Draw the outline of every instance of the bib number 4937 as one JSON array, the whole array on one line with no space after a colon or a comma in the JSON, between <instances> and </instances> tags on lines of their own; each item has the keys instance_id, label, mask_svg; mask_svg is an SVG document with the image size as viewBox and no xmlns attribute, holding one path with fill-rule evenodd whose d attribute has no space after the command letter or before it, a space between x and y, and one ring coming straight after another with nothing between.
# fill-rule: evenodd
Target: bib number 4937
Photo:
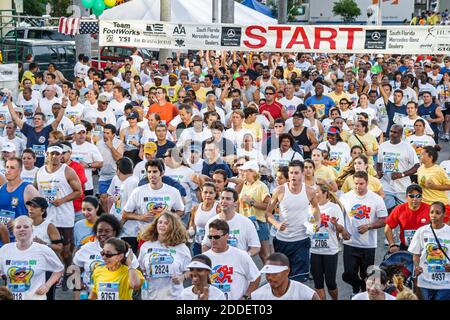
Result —
<instances>
[{"instance_id":1,"label":"bib number 4937","mask_svg":"<svg viewBox=\"0 0 450 320\"><path fill-rule=\"evenodd\" d=\"M431 278L434 281L444 281L445 279L445 273L432 273Z\"/></svg>"}]
</instances>

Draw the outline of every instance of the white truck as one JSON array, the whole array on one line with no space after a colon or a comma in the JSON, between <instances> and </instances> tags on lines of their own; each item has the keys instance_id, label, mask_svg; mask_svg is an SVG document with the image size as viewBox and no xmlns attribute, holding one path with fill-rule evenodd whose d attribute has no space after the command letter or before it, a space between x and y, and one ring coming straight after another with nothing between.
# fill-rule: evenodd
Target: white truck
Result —
<instances>
[{"instance_id":1,"label":"white truck","mask_svg":"<svg viewBox=\"0 0 450 320\"><path fill-rule=\"evenodd\" d=\"M376 11L378 6L378 1L382 1L381 8L383 24L397 24L401 23L406 19L411 20L414 9L414 0L355 0L361 10L361 14L356 19L353 23L362 24L367 24L368 18L367 12L369 8ZM334 15L332 11L334 4L337 0L310 0L309 3L294 5L290 10L290 16L294 17L295 22L317 24L327 24L342 23L343 20L341 16ZM372 16L372 22L374 17Z\"/></svg>"}]
</instances>

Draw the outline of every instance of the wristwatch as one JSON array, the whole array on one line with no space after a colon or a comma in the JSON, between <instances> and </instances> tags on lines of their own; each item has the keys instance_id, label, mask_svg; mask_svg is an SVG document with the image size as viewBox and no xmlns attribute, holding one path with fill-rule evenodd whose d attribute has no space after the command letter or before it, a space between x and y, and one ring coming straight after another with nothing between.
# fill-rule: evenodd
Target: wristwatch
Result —
<instances>
[{"instance_id":1,"label":"wristwatch","mask_svg":"<svg viewBox=\"0 0 450 320\"><path fill-rule=\"evenodd\" d=\"M251 207L252 206L253 207L255 203L255 200L251 200L249 203Z\"/></svg>"},{"instance_id":2,"label":"wristwatch","mask_svg":"<svg viewBox=\"0 0 450 320\"><path fill-rule=\"evenodd\" d=\"M92 168L92 164L90 163L87 164L88 168Z\"/></svg>"},{"instance_id":3,"label":"wristwatch","mask_svg":"<svg viewBox=\"0 0 450 320\"><path fill-rule=\"evenodd\" d=\"M402 178L406 176L405 175L402 171L401 173L401 176Z\"/></svg>"}]
</instances>

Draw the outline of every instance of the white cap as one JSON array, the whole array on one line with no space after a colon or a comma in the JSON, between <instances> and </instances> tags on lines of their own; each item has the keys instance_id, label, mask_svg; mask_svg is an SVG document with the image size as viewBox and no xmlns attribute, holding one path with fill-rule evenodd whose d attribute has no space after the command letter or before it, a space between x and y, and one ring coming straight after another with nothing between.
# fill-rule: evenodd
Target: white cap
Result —
<instances>
[{"instance_id":1,"label":"white cap","mask_svg":"<svg viewBox=\"0 0 450 320\"><path fill-rule=\"evenodd\" d=\"M201 262L197 261L193 261L187 265L186 269L196 268L201 269L206 269L210 271L211 271L211 267Z\"/></svg>"},{"instance_id":2,"label":"white cap","mask_svg":"<svg viewBox=\"0 0 450 320\"><path fill-rule=\"evenodd\" d=\"M383 54L379 54L375 57L378 58L384 58L384 55Z\"/></svg>"},{"instance_id":3,"label":"white cap","mask_svg":"<svg viewBox=\"0 0 450 320\"><path fill-rule=\"evenodd\" d=\"M78 124L74 127L73 131L74 133L78 133L82 131L86 131L85 132L87 131L85 126L81 124Z\"/></svg>"},{"instance_id":4,"label":"white cap","mask_svg":"<svg viewBox=\"0 0 450 320\"><path fill-rule=\"evenodd\" d=\"M2 146L1 151L4 152L15 152L16 150L15 145L11 143L4 143Z\"/></svg>"},{"instance_id":5,"label":"white cap","mask_svg":"<svg viewBox=\"0 0 450 320\"><path fill-rule=\"evenodd\" d=\"M252 160L250 161L248 161L241 166L240 169L243 170L252 170L256 172L259 172L259 166L257 162L258 161Z\"/></svg>"},{"instance_id":6,"label":"white cap","mask_svg":"<svg viewBox=\"0 0 450 320\"><path fill-rule=\"evenodd\" d=\"M260 272L262 273L266 273L270 274L284 272L282 271L288 270L288 268L287 266L271 265L265 265L261 270Z\"/></svg>"},{"instance_id":7,"label":"white cap","mask_svg":"<svg viewBox=\"0 0 450 320\"><path fill-rule=\"evenodd\" d=\"M63 153L63 149L59 146L55 145L57 146L51 146L47 149L47 153L57 152L61 154Z\"/></svg>"}]
</instances>

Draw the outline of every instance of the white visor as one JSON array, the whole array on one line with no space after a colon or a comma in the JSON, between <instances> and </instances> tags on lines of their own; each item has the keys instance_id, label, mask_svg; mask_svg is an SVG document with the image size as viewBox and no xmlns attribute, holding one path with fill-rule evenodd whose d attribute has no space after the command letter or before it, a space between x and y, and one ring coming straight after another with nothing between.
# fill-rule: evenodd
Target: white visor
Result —
<instances>
[{"instance_id":1,"label":"white visor","mask_svg":"<svg viewBox=\"0 0 450 320\"><path fill-rule=\"evenodd\" d=\"M188 269L194 268L201 269L206 269L210 271L211 271L211 267L201 262L197 261L193 261L185 268Z\"/></svg>"},{"instance_id":2,"label":"white visor","mask_svg":"<svg viewBox=\"0 0 450 320\"><path fill-rule=\"evenodd\" d=\"M48 153L57 152L61 154L63 153L63 149L61 147L57 146L51 146L53 147L49 147L47 150Z\"/></svg>"},{"instance_id":3,"label":"white visor","mask_svg":"<svg viewBox=\"0 0 450 320\"><path fill-rule=\"evenodd\" d=\"M277 273L284 272L282 271L288 270L288 268L287 266L269 265L265 265L261 270L260 272L263 273L269 273L267 274Z\"/></svg>"}]
</instances>

